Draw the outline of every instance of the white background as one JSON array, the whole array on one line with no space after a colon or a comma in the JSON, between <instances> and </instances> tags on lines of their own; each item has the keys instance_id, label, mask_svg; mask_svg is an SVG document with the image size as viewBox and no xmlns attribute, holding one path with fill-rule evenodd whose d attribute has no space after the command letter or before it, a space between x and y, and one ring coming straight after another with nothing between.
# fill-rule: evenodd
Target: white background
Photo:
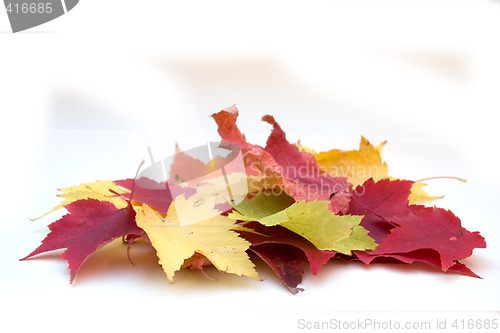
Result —
<instances>
[{"instance_id":1,"label":"white background","mask_svg":"<svg viewBox=\"0 0 500 333\"><path fill-rule=\"evenodd\" d=\"M480 1L249 1L111 1L83 0L70 12L52 22L12 35L6 13L0 9L0 95L2 155L0 281L2 323L16 331L152 330L163 331L200 329L206 331L295 331L299 318L355 318L369 314L379 318L414 320L425 311L439 311L460 319L499 315L485 311L500 310L498 247L498 114L499 5ZM58 212L40 221L29 221L57 204L56 189L94 180L133 177L141 159L148 159L148 145L158 159L172 153L176 140L186 149L218 137L209 115L234 103L241 109L239 124L250 142L264 144L270 127L259 119L266 114L273 114L293 142L299 141L318 150L355 148L362 134L374 143L389 140L383 154L392 176L414 180L434 176L456 176L468 179L466 184L450 180L429 181L429 193L446 196L435 204L453 211L468 230L479 230L486 239L489 248L476 250L466 264L484 279L442 273L422 265L371 265L331 262L316 276L304 274L304 292L293 297L263 264L257 267L266 281L260 282L207 270L213 281L196 272L178 272L175 284L170 286L150 249L139 245L131 249L136 266L129 265L122 247L110 245L89 258L70 287L67 265L57 252L27 262L17 261L36 248L49 230L45 226L59 217Z\"/></svg>"}]
</instances>

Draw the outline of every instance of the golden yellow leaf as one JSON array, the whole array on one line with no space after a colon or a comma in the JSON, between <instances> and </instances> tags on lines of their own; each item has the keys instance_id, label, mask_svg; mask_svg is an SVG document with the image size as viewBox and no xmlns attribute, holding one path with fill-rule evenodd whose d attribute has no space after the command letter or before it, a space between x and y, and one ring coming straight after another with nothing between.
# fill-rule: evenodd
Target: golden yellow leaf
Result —
<instances>
[{"instance_id":1,"label":"golden yellow leaf","mask_svg":"<svg viewBox=\"0 0 500 333\"><path fill-rule=\"evenodd\" d=\"M410 195L408 196L409 204L411 205L420 204L424 204L437 199L443 198L443 196L432 196L430 195L425 191L422 188L428 185L420 181L415 181L417 182L414 182L410 190ZM398 180L398 178L390 176L388 180Z\"/></svg>"},{"instance_id":2,"label":"golden yellow leaf","mask_svg":"<svg viewBox=\"0 0 500 333\"><path fill-rule=\"evenodd\" d=\"M279 189L280 187L279 183L277 182L276 178L262 175L255 176L253 175L249 175L248 177L247 175L248 193L251 194L260 193L264 190Z\"/></svg>"},{"instance_id":3,"label":"golden yellow leaf","mask_svg":"<svg viewBox=\"0 0 500 333\"><path fill-rule=\"evenodd\" d=\"M362 184L367 180L372 178L376 181L388 177L388 169L387 164L383 162L380 154L381 150L385 144L385 142L374 147L366 138L362 137L359 150L344 151L334 149L327 152L321 152L314 155L321 169L333 177L347 177L349 182L356 186Z\"/></svg>"},{"instance_id":4,"label":"golden yellow leaf","mask_svg":"<svg viewBox=\"0 0 500 333\"><path fill-rule=\"evenodd\" d=\"M299 151L304 151L314 155L318 153L315 150L301 144L300 139L297 143L297 148L298 146Z\"/></svg>"},{"instance_id":5,"label":"golden yellow leaf","mask_svg":"<svg viewBox=\"0 0 500 333\"><path fill-rule=\"evenodd\" d=\"M96 199L102 201L108 201L114 204L119 209L127 207L127 202L110 191L111 190L119 194L128 193L130 191L124 190L111 181L97 181L93 183L86 183L61 189L58 191L63 192L57 196L63 198L63 201L48 212L33 220L39 219L75 201L85 199Z\"/></svg>"},{"instance_id":6,"label":"golden yellow leaf","mask_svg":"<svg viewBox=\"0 0 500 333\"><path fill-rule=\"evenodd\" d=\"M238 275L244 275L256 280L261 280L246 252L251 244L242 238L235 232L231 230L236 227L233 219L220 215L192 224L181 226L179 220L178 211L186 212L207 209L198 205L195 198L185 199L184 195L179 195L170 206L165 218L156 211L146 204L136 208L136 222L147 234L153 246L156 250L159 261L169 280L172 284L175 272L181 268L185 260L193 256L196 252L206 257L215 267L221 271ZM198 213L192 213L194 217Z\"/></svg>"},{"instance_id":7,"label":"golden yellow leaf","mask_svg":"<svg viewBox=\"0 0 500 333\"><path fill-rule=\"evenodd\" d=\"M408 198L409 200L409 204L411 205L418 204L422 204L438 199L443 198L443 196L432 196L427 193L423 189L427 184L420 182L416 182L412 185L410 194Z\"/></svg>"}]
</instances>

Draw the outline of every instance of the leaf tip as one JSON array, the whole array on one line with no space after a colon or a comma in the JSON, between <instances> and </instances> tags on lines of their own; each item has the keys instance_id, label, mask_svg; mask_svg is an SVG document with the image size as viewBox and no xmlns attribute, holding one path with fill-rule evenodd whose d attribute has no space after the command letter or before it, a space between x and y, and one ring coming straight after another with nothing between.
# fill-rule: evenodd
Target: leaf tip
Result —
<instances>
[{"instance_id":1,"label":"leaf tip","mask_svg":"<svg viewBox=\"0 0 500 333\"><path fill-rule=\"evenodd\" d=\"M294 288L288 287L289 291L294 295L298 294L298 293L306 291L303 288L297 287Z\"/></svg>"}]
</instances>

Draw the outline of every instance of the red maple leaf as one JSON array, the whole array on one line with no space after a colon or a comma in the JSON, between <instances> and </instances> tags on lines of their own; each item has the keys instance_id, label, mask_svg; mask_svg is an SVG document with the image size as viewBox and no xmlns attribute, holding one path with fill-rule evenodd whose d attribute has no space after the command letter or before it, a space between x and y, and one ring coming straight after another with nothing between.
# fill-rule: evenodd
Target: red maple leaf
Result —
<instances>
[{"instance_id":1,"label":"red maple leaf","mask_svg":"<svg viewBox=\"0 0 500 333\"><path fill-rule=\"evenodd\" d=\"M144 203L158 210L159 214L166 214L173 200L172 192L177 193L183 193L187 197L188 197L195 193L195 189L187 187L183 188L176 184L171 184L166 182L162 183L143 177L138 180L130 179L118 180L112 181L119 186L131 190L133 189L133 193L125 193L121 195L128 200L132 199L141 203Z\"/></svg>"},{"instance_id":2,"label":"red maple leaf","mask_svg":"<svg viewBox=\"0 0 500 333\"><path fill-rule=\"evenodd\" d=\"M360 224L369 231L369 236L373 238L378 244L386 237L394 226L390 220L391 216L402 214L403 215L408 213L409 202L408 199L413 182L404 180L394 180L384 179L376 182L369 178L363 185L357 186L352 192L348 213L354 215L365 215Z\"/></svg>"},{"instance_id":3,"label":"red maple leaf","mask_svg":"<svg viewBox=\"0 0 500 333\"><path fill-rule=\"evenodd\" d=\"M451 270L464 274L478 277L472 271L457 261L470 256L474 248L485 248L486 244L483 237L477 232L470 232L461 226L460 220L452 212L439 208L408 204L408 198L413 182L409 181L383 179L377 182L369 180L355 189L350 204L348 214L365 215L360 224L367 229L370 235L379 245L375 250L366 252L360 251L355 251L355 255L362 261L367 264L378 258L393 258L406 263L421 261L440 268L444 271Z\"/></svg>"},{"instance_id":4,"label":"red maple leaf","mask_svg":"<svg viewBox=\"0 0 500 333\"><path fill-rule=\"evenodd\" d=\"M442 270L446 271L451 267L459 260L464 259L471 256L474 248L485 248L486 244L484 238L477 232L471 232L462 227L460 219L451 212L447 210L434 207L410 206L408 214L395 216L391 218L392 222L399 226L391 229L390 234L385 237L380 245L374 250L369 253L373 255L408 253L415 250L428 249L436 251L440 256Z\"/></svg>"},{"instance_id":5,"label":"red maple leaf","mask_svg":"<svg viewBox=\"0 0 500 333\"><path fill-rule=\"evenodd\" d=\"M266 148L248 143L237 127L236 122L238 114L238 109L234 106L211 115L219 126L218 130L223 142L238 145L244 154L246 164L250 174L254 174L256 168L264 175L274 178L279 185L291 196L297 201L327 200L331 202L330 209L335 213L347 211L349 200L349 185L345 177L334 178L322 173L313 155L307 152L301 152L296 145L288 142L285 134L272 116L263 116L263 120L273 125L273 130L268 139Z\"/></svg>"},{"instance_id":6,"label":"red maple leaf","mask_svg":"<svg viewBox=\"0 0 500 333\"><path fill-rule=\"evenodd\" d=\"M302 281L302 277L304 272L303 267L305 260L305 255L300 249L286 244L274 243L264 243L260 245L253 246L249 248L268 264L292 293L296 294L304 289L297 287Z\"/></svg>"},{"instance_id":7,"label":"red maple leaf","mask_svg":"<svg viewBox=\"0 0 500 333\"><path fill-rule=\"evenodd\" d=\"M185 182L200 177L209 173L213 171L210 166L198 159L193 157L188 154L184 152L176 144L176 152L173 159L170 169L168 183L173 184Z\"/></svg>"},{"instance_id":8,"label":"red maple leaf","mask_svg":"<svg viewBox=\"0 0 500 333\"><path fill-rule=\"evenodd\" d=\"M50 232L42 242L40 246L27 256L20 260L25 260L42 253L65 248L62 258L68 261L70 272L70 281L72 284L77 272L84 262L91 254L101 247L115 239L124 236L133 234L140 235L144 233L142 229L137 226L135 222L135 212L129 202L126 208L118 209L112 203L93 199L87 199L85 200L79 200L65 206L69 213L49 225Z\"/></svg>"},{"instance_id":9,"label":"red maple leaf","mask_svg":"<svg viewBox=\"0 0 500 333\"><path fill-rule=\"evenodd\" d=\"M218 132L222 139L223 143L235 144L242 150L248 150L258 146L253 145L247 142L245 138L241 132L238 128L236 124L239 111L234 105L212 115L212 117L218 125Z\"/></svg>"},{"instance_id":10,"label":"red maple leaf","mask_svg":"<svg viewBox=\"0 0 500 333\"><path fill-rule=\"evenodd\" d=\"M294 293L301 291L297 286L302 280L303 270L303 266L308 260L311 271L315 276L328 260L335 256L336 252L330 251L318 250L314 245L304 238L297 234L287 229L280 226L267 227L257 222L245 223L245 227L252 229L257 233L242 231L238 231L242 237L249 241L252 245L250 249L259 255L276 273L287 287Z\"/></svg>"},{"instance_id":11,"label":"red maple leaf","mask_svg":"<svg viewBox=\"0 0 500 333\"><path fill-rule=\"evenodd\" d=\"M393 260L404 263L409 264L417 261L426 263L437 268L441 269L441 259L439 253L434 250L428 249L420 249L422 250L417 250L406 253L396 254L392 254L372 256L370 254L358 252L357 255L360 260L367 264L374 262L384 261L384 259ZM469 276L478 278L480 277L462 263L456 262L446 271L450 271Z\"/></svg>"},{"instance_id":12,"label":"red maple leaf","mask_svg":"<svg viewBox=\"0 0 500 333\"><path fill-rule=\"evenodd\" d=\"M331 208L335 213L347 211L349 204L349 186L345 177L332 177L326 174L323 174L314 156L308 152L299 150L297 146L288 142L286 135L279 125L272 116L266 115L261 119L272 125L273 129L267 141L265 150L271 154L283 171L284 177L292 181L287 184L290 194L297 201L305 200L306 202L314 200L331 200Z\"/></svg>"}]
</instances>

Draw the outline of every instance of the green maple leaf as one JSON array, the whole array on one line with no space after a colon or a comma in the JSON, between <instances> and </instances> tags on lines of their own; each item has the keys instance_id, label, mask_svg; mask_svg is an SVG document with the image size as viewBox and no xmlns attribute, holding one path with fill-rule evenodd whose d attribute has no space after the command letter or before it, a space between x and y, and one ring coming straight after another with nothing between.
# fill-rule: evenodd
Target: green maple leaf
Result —
<instances>
[{"instance_id":1,"label":"green maple leaf","mask_svg":"<svg viewBox=\"0 0 500 333\"><path fill-rule=\"evenodd\" d=\"M364 228L359 225L363 216L347 215L336 215L328 209L329 201L294 202L293 198L283 193L272 195L272 193L263 192L253 197L244 200L236 206L234 211L229 214L230 218L246 221L256 221L266 226L280 225L304 237L321 250L330 250L348 254L353 250L375 249L376 244Z\"/></svg>"},{"instance_id":2,"label":"green maple leaf","mask_svg":"<svg viewBox=\"0 0 500 333\"><path fill-rule=\"evenodd\" d=\"M352 215L345 215L346 219L353 223L352 234L346 239L341 240L335 244L335 251L339 252L344 254L351 255L351 251L356 250L364 251L365 250L373 250L379 245L368 235L368 231L363 227L359 225L363 217L364 216Z\"/></svg>"}]
</instances>

